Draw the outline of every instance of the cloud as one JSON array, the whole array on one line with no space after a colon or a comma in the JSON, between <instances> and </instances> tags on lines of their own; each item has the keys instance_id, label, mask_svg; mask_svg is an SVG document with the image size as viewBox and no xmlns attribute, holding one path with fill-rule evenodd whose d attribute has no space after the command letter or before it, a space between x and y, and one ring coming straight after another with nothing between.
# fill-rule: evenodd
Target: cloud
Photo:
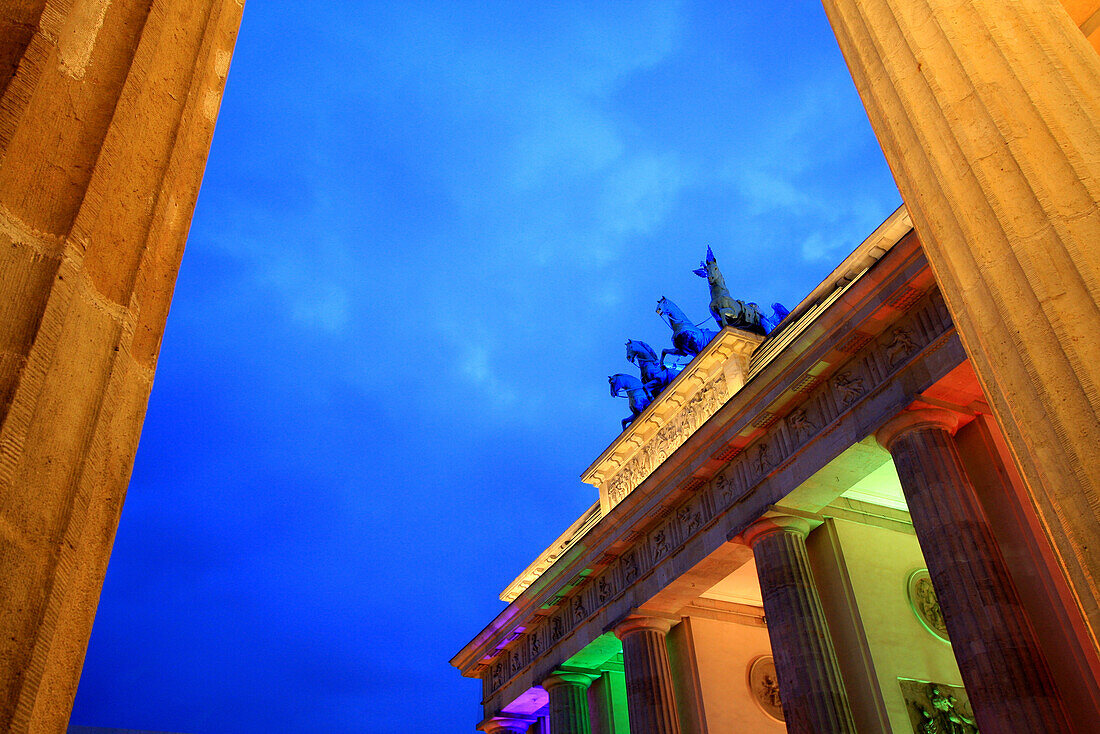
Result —
<instances>
[{"instance_id":1,"label":"cloud","mask_svg":"<svg viewBox=\"0 0 1100 734\"><path fill-rule=\"evenodd\" d=\"M459 369L463 377L480 391L491 403L495 409L504 409L513 406L517 400L517 392L503 381L493 369L493 355L489 348L481 344L468 344L464 346L462 355L459 361Z\"/></svg>"}]
</instances>

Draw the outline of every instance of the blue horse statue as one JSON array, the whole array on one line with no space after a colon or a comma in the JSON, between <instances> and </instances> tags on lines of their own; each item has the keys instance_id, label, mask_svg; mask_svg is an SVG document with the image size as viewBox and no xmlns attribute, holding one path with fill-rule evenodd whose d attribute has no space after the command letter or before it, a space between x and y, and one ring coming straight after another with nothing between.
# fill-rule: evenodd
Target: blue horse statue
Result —
<instances>
[{"instance_id":1,"label":"blue horse statue","mask_svg":"<svg viewBox=\"0 0 1100 734\"><path fill-rule=\"evenodd\" d=\"M622 420L623 431L649 405L652 400L651 396L639 379L627 374L619 373L608 377L612 397L620 397L620 392L625 392L628 399L631 412L631 416Z\"/></svg>"},{"instance_id":2,"label":"blue horse statue","mask_svg":"<svg viewBox=\"0 0 1100 734\"><path fill-rule=\"evenodd\" d=\"M771 317L763 317L762 323L769 334L789 315L789 310L784 307L781 303L777 302L772 304L773 314Z\"/></svg>"},{"instance_id":3,"label":"blue horse statue","mask_svg":"<svg viewBox=\"0 0 1100 734\"><path fill-rule=\"evenodd\" d=\"M733 299L730 294L712 251L708 245L706 260L700 263L701 267L692 271L697 275L707 279L711 294L710 310L719 327L729 326L761 335L769 334L783 319L789 312L781 303L773 303L773 317L764 316L756 303Z\"/></svg>"},{"instance_id":4,"label":"blue horse statue","mask_svg":"<svg viewBox=\"0 0 1100 734\"><path fill-rule=\"evenodd\" d=\"M708 245L706 260L700 263L701 267L692 271L697 275L707 279L711 295L710 310L719 328L729 326L762 335L766 333L762 322L763 316L755 303L749 303L732 298L710 247Z\"/></svg>"},{"instance_id":5,"label":"blue horse statue","mask_svg":"<svg viewBox=\"0 0 1100 734\"><path fill-rule=\"evenodd\" d=\"M656 312L661 316L665 317L673 332L673 349L664 349L659 362L663 365L666 356L670 354L692 358L704 349L717 332L699 328L693 324L681 310L669 299L662 297L658 302Z\"/></svg>"},{"instance_id":6,"label":"blue horse statue","mask_svg":"<svg viewBox=\"0 0 1100 734\"><path fill-rule=\"evenodd\" d=\"M659 358L651 346L644 342L635 340L627 340L626 345L627 360L639 367L643 385L654 398L669 384L673 381L682 370L682 366L676 365L667 367L662 365Z\"/></svg>"}]
</instances>

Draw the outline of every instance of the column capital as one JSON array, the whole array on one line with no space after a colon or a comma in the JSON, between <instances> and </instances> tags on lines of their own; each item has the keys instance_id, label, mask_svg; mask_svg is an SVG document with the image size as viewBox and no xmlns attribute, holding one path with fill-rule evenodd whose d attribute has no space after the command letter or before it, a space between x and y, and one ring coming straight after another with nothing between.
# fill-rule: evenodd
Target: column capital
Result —
<instances>
[{"instance_id":1,"label":"column capital","mask_svg":"<svg viewBox=\"0 0 1100 734\"><path fill-rule=\"evenodd\" d=\"M517 714L501 714L486 719L477 725L476 729L487 734L525 734L532 724L536 722L536 718Z\"/></svg>"},{"instance_id":2,"label":"column capital","mask_svg":"<svg viewBox=\"0 0 1100 734\"><path fill-rule=\"evenodd\" d=\"M934 429L945 430L953 436L959 427L961 416L951 411L938 408L921 409L905 411L895 416L877 430L875 434L876 441L884 448L889 450L892 443L899 437L915 430L928 429Z\"/></svg>"},{"instance_id":3,"label":"column capital","mask_svg":"<svg viewBox=\"0 0 1100 734\"><path fill-rule=\"evenodd\" d=\"M621 640L627 635L633 632L645 630L650 630L666 634L674 624L673 620L636 614L631 614L616 624L611 631Z\"/></svg>"},{"instance_id":4,"label":"column capital","mask_svg":"<svg viewBox=\"0 0 1100 734\"><path fill-rule=\"evenodd\" d=\"M586 688L595 680L600 676L595 673L589 673L577 671L565 671L557 670L541 682L541 686L548 692L555 688L568 685Z\"/></svg>"},{"instance_id":5,"label":"column capital","mask_svg":"<svg viewBox=\"0 0 1100 734\"><path fill-rule=\"evenodd\" d=\"M760 518L732 540L753 547L760 539L778 532L795 533L806 539L810 531L810 524L806 519L788 515L777 515Z\"/></svg>"}]
</instances>

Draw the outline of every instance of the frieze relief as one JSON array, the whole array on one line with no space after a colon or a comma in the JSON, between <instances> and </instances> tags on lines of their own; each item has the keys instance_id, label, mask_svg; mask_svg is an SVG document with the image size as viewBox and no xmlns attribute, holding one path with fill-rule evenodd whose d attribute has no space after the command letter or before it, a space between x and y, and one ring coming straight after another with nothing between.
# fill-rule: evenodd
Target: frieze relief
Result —
<instances>
[{"instance_id":1,"label":"frieze relief","mask_svg":"<svg viewBox=\"0 0 1100 734\"><path fill-rule=\"evenodd\" d=\"M927 569L917 569L910 574L907 583L907 595L910 606L917 618L925 629L938 639L950 643L946 624L929 573Z\"/></svg>"},{"instance_id":2,"label":"frieze relief","mask_svg":"<svg viewBox=\"0 0 1100 734\"><path fill-rule=\"evenodd\" d=\"M631 491L640 484L696 431L706 421L719 409L730 396L728 386L724 374L719 374L716 378L706 384L647 442L619 470L607 484L607 493L611 506L617 504Z\"/></svg>"},{"instance_id":3,"label":"frieze relief","mask_svg":"<svg viewBox=\"0 0 1100 734\"><path fill-rule=\"evenodd\" d=\"M914 734L979 734L976 720L966 692L962 686L911 679L899 678L898 682L905 700L908 713Z\"/></svg>"},{"instance_id":4,"label":"frieze relief","mask_svg":"<svg viewBox=\"0 0 1100 734\"><path fill-rule=\"evenodd\" d=\"M778 676L772 656L768 655L756 658L750 663L748 673L748 684L750 692L756 702L769 717L781 722L785 720L779 689Z\"/></svg>"},{"instance_id":5,"label":"frieze relief","mask_svg":"<svg viewBox=\"0 0 1100 734\"><path fill-rule=\"evenodd\" d=\"M834 379L834 384L844 406L849 406L865 394L864 383L863 378L853 371L849 370L838 374Z\"/></svg>"},{"instance_id":6,"label":"frieze relief","mask_svg":"<svg viewBox=\"0 0 1100 734\"><path fill-rule=\"evenodd\" d=\"M563 601L564 610L530 623L536 627L525 636L530 640L528 666L571 631L625 592L629 587L693 538L716 518L750 497L753 489L774 470L792 461L801 447L836 428L836 422L859 401L872 394L907 364L909 358L927 347L936 349L953 326L938 293L933 292L907 313L904 321L868 343L832 376L820 382L794 410L770 420L768 429L752 443L739 452L699 490L671 510L668 518L646 534L636 535L617 559L592 575L584 586ZM669 433L660 433L612 479L628 483L625 477L647 476L656 466L661 452L652 444L675 433L676 439L665 452L675 451L724 401L724 380L720 377L699 392L694 410L684 410L676 422L667 426ZM547 630L545 647L539 645L539 630Z\"/></svg>"}]
</instances>

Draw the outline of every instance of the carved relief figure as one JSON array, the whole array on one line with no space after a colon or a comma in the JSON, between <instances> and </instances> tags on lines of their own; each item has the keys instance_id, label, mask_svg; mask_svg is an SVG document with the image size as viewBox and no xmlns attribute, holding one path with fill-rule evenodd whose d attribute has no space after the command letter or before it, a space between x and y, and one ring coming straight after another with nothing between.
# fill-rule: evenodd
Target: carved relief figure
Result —
<instances>
[{"instance_id":1,"label":"carved relief figure","mask_svg":"<svg viewBox=\"0 0 1100 734\"><path fill-rule=\"evenodd\" d=\"M899 682L910 713L910 721L916 734L977 734L979 730L964 689L959 686L899 678Z\"/></svg>"},{"instance_id":2,"label":"carved relief figure","mask_svg":"<svg viewBox=\"0 0 1100 734\"><path fill-rule=\"evenodd\" d=\"M942 720L946 720L949 727L950 734L968 734L976 730L976 722L972 715L969 716L960 709L958 699L949 692L945 694L940 691L940 687L934 684L930 686L929 698L934 708L938 713Z\"/></svg>"},{"instance_id":3,"label":"carved relief figure","mask_svg":"<svg viewBox=\"0 0 1100 734\"><path fill-rule=\"evenodd\" d=\"M719 408L726 395L726 384L724 376L719 375L716 379L707 384L696 393L680 413L671 418L669 423L660 428L654 437L625 464L608 483L608 497L612 504L616 504L643 481L704 422Z\"/></svg>"},{"instance_id":4,"label":"carved relief figure","mask_svg":"<svg viewBox=\"0 0 1100 734\"><path fill-rule=\"evenodd\" d=\"M915 588L916 596L914 600L922 617L934 628L946 633L946 625L934 588L930 579L920 579L917 583Z\"/></svg>"},{"instance_id":5,"label":"carved relief figure","mask_svg":"<svg viewBox=\"0 0 1100 734\"><path fill-rule=\"evenodd\" d=\"M659 529L654 536L654 540L655 556L659 558L668 552L668 543L665 531L664 529Z\"/></svg>"},{"instance_id":6,"label":"carved relief figure","mask_svg":"<svg viewBox=\"0 0 1100 734\"><path fill-rule=\"evenodd\" d=\"M777 679L773 675L767 674L763 674L761 684L758 695L765 704L777 708L781 708L782 704L780 699L779 686Z\"/></svg>"},{"instance_id":7,"label":"carved relief figure","mask_svg":"<svg viewBox=\"0 0 1100 734\"><path fill-rule=\"evenodd\" d=\"M563 623L561 616L556 616L552 618L551 627L551 639L556 642L556 641L560 640L564 633Z\"/></svg>"},{"instance_id":8,"label":"carved relief figure","mask_svg":"<svg viewBox=\"0 0 1100 734\"><path fill-rule=\"evenodd\" d=\"M852 403L864 394L863 378L850 371L838 374L833 381L840 393L842 401L846 407Z\"/></svg>"},{"instance_id":9,"label":"carved relief figure","mask_svg":"<svg viewBox=\"0 0 1100 734\"><path fill-rule=\"evenodd\" d=\"M574 597L573 602L573 609L574 617L578 622L586 618L588 613L583 603L582 597L579 595Z\"/></svg>"},{"instance_id":10,"label":"carved relief figure","mask_svg":"<svg viewBox=\"0 0 1100 734\"><path fill-rule=\"evenodd\" d=\"M685 504L678 512L678 517L680 521L684 526L687 532L690 533L697 529L702 523L702 517L701 513L693 509L690 504Z\"/></svg>"},{"instance_id":11,"label":"carved relief figure","mask_svg":"<svg viewBox=\"0 0 1100 734\"><path fill-rule=\"evenodd\" d=\"M756 466L758 474L764 474L774 465L767 443L763 442L758 445L756 452Z\"/></svg>"},{"instance_id":12,"label":"carved relief figure","mask_svg":"<svg viewBox=\"0 0 1100 734\"><path fill-rule=\"evenodd\" d=\"M603 604L607 602L611 595L611 586L602 576L597 583L597 598L599 603Z\"/></svg>"},{"instance_id":13,"label":"carved relief figure","mask_svg":"<svg viewBox=\"0 0 1100 734\"><path fill-rule=\"evenodd\" d=\"M805 440L814 434L818 428L808 417L805 409L797 409L790 414L787 420L788 425L799 441Z\"/></svg>"},{"instance_id":14,"label":"carved relief figure","mask_svg":"<svg viewBox=\"0 0 1100 734\"><path fill-rule=\"evenodd\" d=\"M945 641L949 641L946 624L931 580L927 569L917 569L910 574L907 584L909 601L914 614L927 630L937 637Z\"/></svg>"},{"instance_id":15,"label":"carved relief figure","mask_svg":"<svg viewBox=\"0 0 1100 734\"><path fill-rule=\"evenodd\" d=\"M754 698L764 712L769 716L779 721L783 721L785 717L783 712L778 679L773 658L769 656L761 656L750 663L748 679L749 688Z\"/></svg>"},{"instance_id":16,"label":"carved relief figure","mask_svg":"<svg viewBox=\"0 0 1100 734\"><path fill-rule=\"evenodd\" d=\"M893 340L885 347L889 356L891 366L895 364L914 351L917 347L910 332L906 329L902 328L895 328L893 331Z\"/></svg>"},{"instance_id":17,"label":"carved relief figure","mask_svg":"<svg viewBox=\"0 0 1100 734\"><path fill-rule=\"evenodd\" d=\"M928 709L922 706L918 703L913 704L921 719L917 726L917 734L941 734L940 729L935 719Z\"/></svg>"},{"instance_id":18,"label":"carved relief figure","mask_svg":"<svg viewBox=\"0 0 1100 734\"><path fill-rule=\"evenodd\" d=\"M723 473L717 477L717 487L721 494L723 499L728 502L732 500L734 495L735 484L730 475Z\"/></svg>"},{"instance_id":19,"label":"carved relief figure","mask_svg":"<svg viewBox=\"0 0 1100 734\"><path fill-rule=\"evenodd\" d=\"M635 558L633 552L628 552L622 556L622 565L624 578L628 583L634 580L638 574L638 570Z\"/></svg>"}]
</instances>

